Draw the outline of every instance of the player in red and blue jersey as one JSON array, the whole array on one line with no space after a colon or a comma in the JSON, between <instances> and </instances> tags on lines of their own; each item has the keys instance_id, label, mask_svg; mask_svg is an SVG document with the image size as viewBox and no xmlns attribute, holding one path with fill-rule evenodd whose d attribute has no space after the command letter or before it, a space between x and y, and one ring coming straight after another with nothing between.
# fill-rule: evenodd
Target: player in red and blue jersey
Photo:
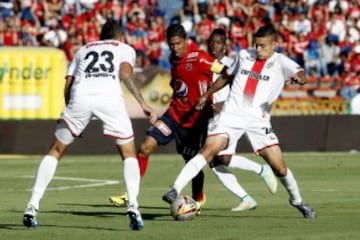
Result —
<instances>
[{"instance_id":1,"label":"player in red and blue jersey","mask_svg":"<svg viewBox=\"0 0 360 240\"><path fill-rule=\"evenodd\" d=\"M169 106L167 110L146 132L146 136L140 146L137 156L140 168L140 175L144 177L149 157L160 145L166 145L175 139L177 152L187 161L197 154L205 139L207 131L207 123L213 112L210 104L201 111L197 111L195 107L198 98L205 93L212 82L213 73L220 73L224 66L218 62L215 58L195 45L188 43L185 30L181 25L173 24L168 27L167 32L167 40L171 53L168 60L171 64L171 80L170 85L173 90L172 98ZM205 203L205 197L203 190L204 175L202 171L192 180L192 197L197 201L199 207ZM115 196L109 198L113 204L117 205L121 197Z\"/></svg>"}]
</instances>

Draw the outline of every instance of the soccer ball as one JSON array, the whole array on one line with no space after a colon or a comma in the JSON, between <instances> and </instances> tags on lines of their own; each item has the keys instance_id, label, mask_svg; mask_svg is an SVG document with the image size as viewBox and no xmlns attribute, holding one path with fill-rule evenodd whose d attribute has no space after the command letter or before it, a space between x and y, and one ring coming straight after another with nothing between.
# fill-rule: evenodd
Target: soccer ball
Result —
<instances>
[{"instance_id":1,"label":"soccer ball","mask_svg":"<svg viewBox=\"0 0 360 240\"><path fill-rule=\"evenodd\" d=\"M196 201L190 197L185 195L179 195L174 201L171 205L170 210L171 216L176 220L182 221L191 220L195 218L197 211Z\"/></svg>"}]
</instances>

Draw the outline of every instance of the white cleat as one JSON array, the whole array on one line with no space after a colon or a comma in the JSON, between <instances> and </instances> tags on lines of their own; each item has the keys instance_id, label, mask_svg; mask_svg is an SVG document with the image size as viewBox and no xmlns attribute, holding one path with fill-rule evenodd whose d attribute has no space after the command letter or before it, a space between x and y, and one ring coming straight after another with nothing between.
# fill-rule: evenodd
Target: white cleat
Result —
<instances>
[{"instance_id":1,"label":"white cleat","mask_svg":"<svg viewBox=\"0 0 360 240\"><path fill-rule=\"evenodd\" d=\"M262 170L260 175L263 179L269 190L272 194L275 194L277 191L278 182L276 177L273 172L270 166L266 164L264 165L262 165Z\"/></svg>"},{"instance_id":2,"label":"white cleat","mask_svg":"<svg viewBox=\"0 0 360 240\"><path fill-rule=\"evenodd\" d=\"M243 198L242 199L241 203L236 207L232 208L231 211L239 211L254 210L257 206L257 202L250 196L248 195Z\"/></svg>"}]
</instances>

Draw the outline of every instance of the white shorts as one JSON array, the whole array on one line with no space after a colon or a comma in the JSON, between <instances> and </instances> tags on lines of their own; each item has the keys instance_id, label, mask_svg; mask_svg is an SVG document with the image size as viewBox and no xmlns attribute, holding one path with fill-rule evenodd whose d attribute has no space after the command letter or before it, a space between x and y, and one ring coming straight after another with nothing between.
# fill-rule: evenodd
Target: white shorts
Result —
<instances>
[{"instance_id":1,"label":"white shorts","mask_svg":"<svg viewBox=\"0 0 360 240\"><path fill-rule=\"evenodd\" d=\"M87 96L85 97L80 97L71 100L62 113L61 118L66 124L74 136L78 136L82 133L90 121L92 117L95 117L103 122L103 134L112 137L125 143L133 139L134 137L132 125L125 106L123 99L106 96Z\"/></svg>"},{"instance_id":2,"label":"white shorts","mask_svg":"<svg viewBox=\"0 0 360 240\"><path fill-rule=\"evenodd\" d=\"M216 121L216 123L210 128L208 132L208 136L215 135L227 135L229 139L228 147L217 154L220 155L232 155L236 153L237 144L240 138L245 134L250 142L251 145L255 153L257 153L263 149L272 146L279 144L278 138L272 130L271 125L269 121L256 121L258 122L250 121L241 121L237 122L236 126L234 125L225 124L220 121Z\"/></svg>"}]
</instances>

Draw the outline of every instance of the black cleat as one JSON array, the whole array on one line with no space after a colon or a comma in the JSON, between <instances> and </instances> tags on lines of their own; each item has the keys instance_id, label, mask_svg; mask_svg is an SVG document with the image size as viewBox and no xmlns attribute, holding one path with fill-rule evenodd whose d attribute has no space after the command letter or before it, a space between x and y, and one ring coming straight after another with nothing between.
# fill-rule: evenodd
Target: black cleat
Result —
<instances>
[{"instance_id":1,"label":"black cleat","mask_svg":"<svg viewBox=\"0 0 360 240\"><path fill-rule=\"evenodd\" d=\"M290 204L296 208L302 213L304 218L313 219L315 219L317 216L317 214L313 208L307 204L303 202L302 202L299 204L293 204L290 200Z\"/></svg>"},{"instance_id":2,"label":"black cleat","mask_svg":"<svg viewBox=\"0 0 360 240\"><path fill-rule=\"evenodd\" d=\"M36 213L37 215L37 209L31 205L25 209L23 217L23 225L29 228L36 228L37 226Z\"/></svg>"},{"instance_id":3,"label":"black cleat","mask_svg":"<svg viewBox=\"0 0 360 240\"><path fill-rule=\"evenodd\" d=\"M29 228L36 228L37 226L37 222L35 217L31 215L27 214L24 214L23 221L23 225Z\"/></svg>"},{"instance_id":4,"label":"black cleat","mask_svg":"<svg viewBox=\"0 0 360 240\"><path fill-rule=\"evenodd\" d=\"M176 192L175 188L170 188L170 190L162 196L162 200L170 204L172 204L175 200L178 195L177 190Z\"/></svg>"}]
</instances>

